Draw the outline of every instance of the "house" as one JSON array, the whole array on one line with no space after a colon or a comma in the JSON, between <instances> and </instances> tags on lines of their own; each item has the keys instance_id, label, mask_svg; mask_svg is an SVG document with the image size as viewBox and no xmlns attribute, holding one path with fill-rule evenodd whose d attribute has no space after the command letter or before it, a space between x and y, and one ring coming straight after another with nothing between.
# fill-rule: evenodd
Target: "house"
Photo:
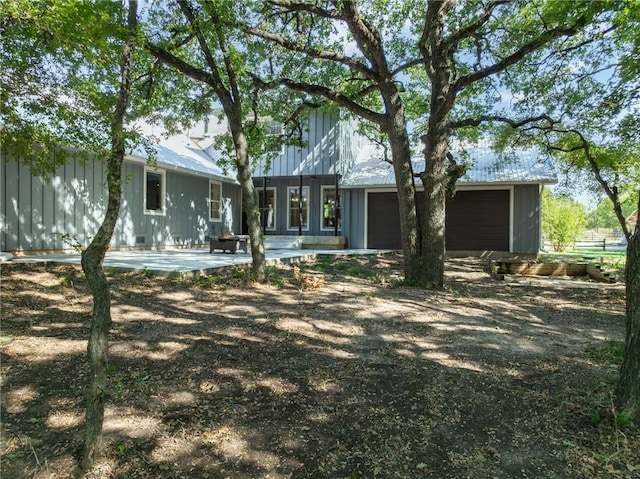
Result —
<instances>
[{"instance_id":1,"label":"house","mask_svg":"<svg viewBox=\"0 0 640 479\"><path fill-rule=\"evenodd\" d=\"M126 156L123 166L123 191L120 215L110 245L115 248L155 248L167 246L195 246L204 244L206 236L214 232L238 231L241 224L241 194L239 186L233 178L227 175L203 149L186 135L166 139L155 145L156 166L148 165L146 152L136 150ZM64 240L62 234L85 247L100 225L105 214L107 199L105 163L99 160L72 159L47 179L33 176L27 166L0 155L0 171L2 186L0 197L0 250L16 253L25 252L41 252L70 249L70 243Z\"/></svg>"},{"instance_id":2,"label":"house","mask_svg":"<svg viewBox=\"0 0 640 479\"><path fill-rule=\"evenodd\" d=\"M383 160L380 150L355 133L353 124L341 121L335 116L320 116L317 112L310 123L308 149L290 148L267 166L260 162L253 177L263 213L263 225L266 235L316 236L312 244L323 243L317 236L341 236L349 248L368 248L401 249L401 242L397 195L392 165ZM448 251L482 252L489 251L536 254L541 244L540 203L542 186L557 182L555 171L549 159L534 150L507 153L500 157L488 146L465 149L472 166L458 182L456 195L447 204L446 241ZM424 159L418 156L413 159L414 171L424 171ZM422 196L421 185L417 179L418 196Z\"/></svg>"},{"instance_id":3,"label":"house","mask_svg":"<svg viewBox=\"0 0 640 479\"><path fill-rule=\"evenodd\" d=\"M356 132L355 124L334 112L310 111L304 131L304 146L282 146L270 160L256 160L253 176L267 242L289 237L297 246L323 248L400 248L400 232L395 184L392 167L370 143ZM131 247L197 246L203 244L207 235L215 236L225 233L247 233L240 189L233 177L218 166L219 153L214 150L212 136L226 129L225 123L214 125L209 121L195 126L188 134L165 140L156 145L158 169L148 166L144 152L133 152L125 161L122 209L111 247ZM488 147L468 150L474 165L458 183L458 190L447 209L447 247L449 251L497 251L517 253L537 253L540 245L540 198L543 185L555 182L555 172L547 160L534 152L518 152L505 161L499 159ZM58 233L68 233L85 245L100 223L106 203L104 166L100 161L81 165L79 160L59 169L49 182L32 177L28 169L15 162L1 158L2 189L0 249L4 251L55 250L65 248ZM413 171L423 171L424 161L416 156ZM274 134L280 134L280 125L274 124Z\"/></svg>"},{"instance_id":4,"label":"house","mask_svg":"<svg viewBox=\"0 0 640 479\"><path fill-rule=\"evenodd\" d=\"M536 254L541 246L541 192L543 185L557 182L555 171L549 159L534 150L511 152L499 156L490 147L465 148L465 156L471 163L464 176L458 180L455 196L447 202L445 240L448 252L482 253L491 251ZM344 197L345 230L351 248L401 248L400 224L398 212L398 202L392 165L382 159L380 152L373 150L364 153L367 159L356 163L340 182ZM420 155L412 158L414 172L424 171L424 158ZM423 192L421 182L416 180L418 204L421 205Z\"/></svg>"}]
</instances>

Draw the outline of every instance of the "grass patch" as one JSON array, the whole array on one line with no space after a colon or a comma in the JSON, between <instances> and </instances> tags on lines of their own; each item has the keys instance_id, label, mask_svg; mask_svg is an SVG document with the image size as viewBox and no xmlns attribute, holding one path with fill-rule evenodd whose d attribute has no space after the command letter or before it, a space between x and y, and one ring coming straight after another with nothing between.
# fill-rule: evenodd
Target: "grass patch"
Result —
<instances>
[{"instance_id":1,"label":"grass patch","mask_svg":"<svg viewBox=\"0 0 640 479\"><path fill-rule=\"evenodd\" d=\"M585 350L588 357L594 360L611 364L619 365L622 363L624 355L624 342L617 340L607 340L606 346L598 347L590 347Z\"/></svg>"}]
</instances>

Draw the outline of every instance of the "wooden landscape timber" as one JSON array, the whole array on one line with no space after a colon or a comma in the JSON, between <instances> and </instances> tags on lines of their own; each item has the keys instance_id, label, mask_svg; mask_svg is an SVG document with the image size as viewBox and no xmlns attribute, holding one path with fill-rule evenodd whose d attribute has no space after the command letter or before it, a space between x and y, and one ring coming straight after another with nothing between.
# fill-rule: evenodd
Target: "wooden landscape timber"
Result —
<instances>
[{"instance_id":1,"label":"wooden landscape timber","mask_svg":"<svg viewBox=\"0 0 640 479\"><path fill-rule=\"evenodd\" d=\"M602 271L601 267L584 263L545 263L516 261L494 260L489 263L491 275L496 279L503 280L506 274L518 274L532 276L557 276L580 277L589 276L590 279L605 283L616 283L615 278L611 277L609 273Z\"/></svg>"}]
</instances>

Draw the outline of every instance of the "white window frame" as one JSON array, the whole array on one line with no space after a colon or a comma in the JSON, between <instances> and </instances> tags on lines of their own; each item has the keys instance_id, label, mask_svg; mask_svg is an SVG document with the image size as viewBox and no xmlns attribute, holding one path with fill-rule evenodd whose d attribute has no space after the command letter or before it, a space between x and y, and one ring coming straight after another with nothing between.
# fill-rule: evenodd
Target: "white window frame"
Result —
<instances>
[{"instance_id":1,"label":"white window frame","mask_svg":"<svg viewBox=\"0 0 640 479\"><path fill-rule=\"evenodd\" d=\"M279 128L279 131L276 133L267 133L265 130L265 136L275 136L282 137L284 130L284 125L280 122L278 122L269 118L265 118L261 120L264 125L263 128L267 129L267 127L271 129L275 129ZM274 153L281 155L285 154L285 144L281 142L280 150L276 150L268 151Z\"/></svg>"},{"instance_id":2,"label":"white window frame","mask_svg":"<svg viewBox=\"0 0 640 479\"><path fill-rule=\"evenodd\" d=\"M209 183L208 201L209 217L209 221L218 223L222 221L222 184L220 181L210 180ZM215 183L219 188L219 197L215 200L211 196L211 188ZM213 206L214 201L217 201L218 205L218 218L215 218L212 214L213 210L212 206Z\"/></svg>"},{"instance_id":3,"label":"white window frame","mask_svg":"<svg viewBox=\"0 0 640 479\"><path fill-rule=\"evenodd\" d=\"M144 170L143 189L143 201L144 213L145 215L164 216L166 215L166 171L162 169L157 169L145 166ZM154 210L148 208L147 201L147 185L148 181L147 178L149 173L157 175L160 175L160 209Z\"/></svg>"},{"instance_id":4,"label":"white window frame","mask_svg":"<svg viewBox=\"0 0 640 479\"><path fill-rule=\"evenodd\" d=\"M333 231L336 229L333 226L327 227L324 226L324 209L325 191L330 191L335 194L335 189L336 189L334 185L321 185L321 193L320 216L320 231ZM340 207L339 209L340 213L338 229L340 231L342 228L342 190L338 189L338 197L340 200Z\"/></svg>"},{"instance_id":5,"label":"white window frame","mask_svg":"<svg viewBox=\"0 0 640 479\"><path fill-rule=\"evenodd\" d=\"M275 231L277 228L277 187L266 187L267 192L272 191L273 193L273 203L274 201L273 210L273 226L266 226L266 231ZM263 193L264 187L256 187L259 198L258 206L263 198ZM264 224L261 217L261 225ZM261 209L261 215L263 212Z\"/></svg>"},{"instance_id":6,"label":"white window frame","mask_svg":"<svg viewBox=\"0 0 640 479\"><path fill-rule=\"evenodd\" d=\"M287 189L287 231L298 231L300 228L297 226L291 226L291 194L298 191L299 187L297 186L288 186ZM309 186L302 186L302 192L306 191L307 200L306 205L306 216L307 220L306 222L306 226L302 226L302 231L309 231L310 218L309 214L310 210L310 190Z\"/></svg>"}]
</instances>

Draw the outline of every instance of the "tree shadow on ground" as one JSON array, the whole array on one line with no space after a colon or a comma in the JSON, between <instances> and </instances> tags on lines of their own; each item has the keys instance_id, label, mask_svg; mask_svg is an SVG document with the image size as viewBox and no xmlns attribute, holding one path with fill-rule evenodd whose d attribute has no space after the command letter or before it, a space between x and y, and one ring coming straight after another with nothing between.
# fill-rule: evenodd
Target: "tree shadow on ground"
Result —
<instances>
[{"instance_id":1,"label":"tree shadow on ground","mask_svg":"<svg viewBox=\"0 0 640 479\"><path fill-rule=\"evenodd\" d=\"M436 477L585 477L585 470L605 478L607 466L623 467L624 453L613 462L594 460L593 442L603 431L589 421L587 396L591 384L600 384L612 376L609 363L595 361L584 353L588 344L622 336L621 291L607 289L586 298L543 288L511 288L482 276L477 263L448 262L447 291L438 293L379 283L380 274L395 274L399 264L352 260L342 271L352 268L350 277L324 271L327 285L314 291L299 291L288 267L282 270L283 287L212 284L121 274L113 275L114 323L110 341L110 391L105 423L106 454L91 473L96 477L282 478L287 477ZM21 293L3 314L3 335L11 338L3 347L3 471L10 477L46 477L71 474L80 445L86 375L87 301L79 299L69 307L67 297L87 298L81 279L72 287L60 284L44 291L26 289L15 273L4 277L3 294ZM23 321L27 304L38 304L29 322ZM321 274L309 265L308 274ZM606 300L608 308L596 306Z\"/></svg>"}]
</instances>

